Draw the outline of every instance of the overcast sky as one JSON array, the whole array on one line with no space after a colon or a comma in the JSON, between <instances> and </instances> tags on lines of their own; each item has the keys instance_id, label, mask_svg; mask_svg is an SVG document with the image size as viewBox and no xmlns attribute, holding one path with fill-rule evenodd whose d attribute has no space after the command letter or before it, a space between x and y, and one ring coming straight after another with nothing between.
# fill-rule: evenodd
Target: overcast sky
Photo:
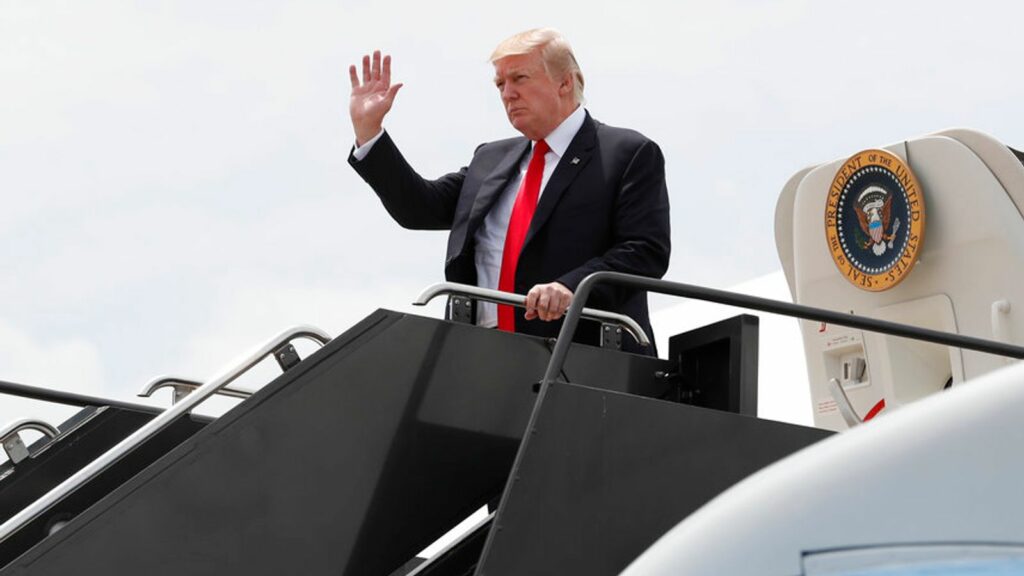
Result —
<instances>
[{"instance_id":1,"label":"overcast sky","mask_svg":"<svg viewBox=\"0 0 1024 576\"><path fill-rule=\"evenodd\" d=\"M514 134L502 112L487 57L498 41L522 29L554 25L572 41L586 78L588 109L604 123L635 128L660 143L667 160L674 248L668 279L725 288L779 268L773 240L774 201L788 177L803 167L952 126L975 127L1011 145L1024 146L1020 33L1024 5L1010 2L685 1L349 2L280 1L68 2L0 0L0 379L127 399L152 377L165 372L204 379L233 357L291 324L314 324L336 335L379 306L403 310L424 286L442 280L445 233L400 230L345 161L353 137L347 114L347 66L375 47L394 55L394 79L406 83L386 124L408 158L425 176L437 176L467 164L476 144ZM0 424L10 418L11 401L0 398ZM657 298L659 310L673 302Z\"/></svg>"}]
</instances>

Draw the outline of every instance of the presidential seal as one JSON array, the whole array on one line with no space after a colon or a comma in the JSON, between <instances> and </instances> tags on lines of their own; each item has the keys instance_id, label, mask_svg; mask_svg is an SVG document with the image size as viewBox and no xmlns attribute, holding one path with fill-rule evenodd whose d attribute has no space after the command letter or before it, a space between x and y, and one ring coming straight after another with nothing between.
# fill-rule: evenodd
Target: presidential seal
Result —
<instances>
[{"instance_id":1,"label":"presidential seal","mask_svg":"<svg viewBox=\"0 0 1024 576\"><path fill-rule=\"evenodd\" d=\"M917 260L923 240L925 213L923 193L915 176L901 158L885 150L869 149L853 155L840 168L829 189L825 210L825 224L827 244L835 264L846 279L860 288L871 291L882 291L893 287L906 277Z\"/></svg>"}]
</instances>

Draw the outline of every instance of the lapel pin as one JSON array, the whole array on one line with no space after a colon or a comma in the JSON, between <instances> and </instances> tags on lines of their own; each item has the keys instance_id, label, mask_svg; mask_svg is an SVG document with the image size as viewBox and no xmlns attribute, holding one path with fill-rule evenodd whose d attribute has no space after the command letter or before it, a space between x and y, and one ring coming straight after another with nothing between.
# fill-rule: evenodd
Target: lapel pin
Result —
<instances>
[{"instance_id":1,"label":"lapel pin","mask_svg":"<svg viewBox=\"0 0 1024 576\"><path fill-rule=\"evenodd\" d=\"M575 157L571 159L571 164L575 165L579 164L580 159L578 157Z\"/></svg>"}]
</instances>

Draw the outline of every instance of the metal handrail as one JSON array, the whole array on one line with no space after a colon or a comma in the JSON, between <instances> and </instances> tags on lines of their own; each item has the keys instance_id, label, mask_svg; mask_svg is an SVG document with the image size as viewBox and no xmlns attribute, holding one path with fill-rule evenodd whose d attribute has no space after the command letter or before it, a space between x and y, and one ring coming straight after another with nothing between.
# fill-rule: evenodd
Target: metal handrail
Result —
<instances>
[{"instance_id":1,"label":"metal handrail","mask_svg":"<svg viewBox=\"0 0 1024 576\"><path fill-rule=\"evenodd\" d=\"M149 397L158 390L169 387L174 390L176 401L202 386L203 382L178 377L168 376L160 376L147 383L137 395L140 397ZM216 392L216 394L234 398L244 399L250 397L254 392L249 390L225 386Z\"/></svg>"},{"instance_id":2,"label":"metal handrail","mask_svg":"<svg viewBox=\"0 0 1024 576\"><path fill-rule=\"evenodd\" d=\"M83 484L93 479L127 454L133 449L165 428L178 418L191 410L286 343L299 338L309 339L324 345L330 340L330 336L315 327L301 326L287 330L260 346L189 395L134 432L95 460L91 462L40 498L0 525L0 544L16 532Z\"/></svg>"},{"instance_id":3,"label":"metal handrail","mask_svg":"<svg viewBox=\"0 0 1024 576\"><path fill-rule=\"evenodd\" d=\"M594 286L600 283L607 283L659 293L707 301L855 328L966 349L1017 358L1024 358L1024 347L988 340L868 318L802 305L680 283L613 272L597 272L586 277L577 288L558 337L543 382L545 387L556 380L565 362L573 334L581 316L582 309Z\"/></svg>"},{"instance_id":4,"label":"metal handrail","mask_svg":"<svg viewBox=\"0 0 1024 576\"><path fill-rule=\"evenodd\" d=\"M858 416L851 403L842 385L837 378L830 378L828 384L828 390L835 401L841 415L847 426L850 428L863 423L863 420Z\"/></svg>"},{"instance_id":5,"label":"metal handrail","mask_svg":"<svg viewBox=\"0 0 1024 576\"><path fill-rule=\"evenodd\" d=\"M0 381L0 395L8 395L71 406L85 407L90 406L107 406L153 414L157 414L163 411L158 408L142 404L129 403L111 399L84 395L62 391L58 391L4 381Z\"/></svg>"},{"instance_id":6,"label":"metal handrail","mask_svg":"<svg viewBox=\"0 0 1024 576\"><path fill-rule=\"evenodd\" d=\"M447 282L432 285L426 288L412 304L418 306L423 306L436 297L442 295L468 296L476 299L494 303L525 307L526 297L522 295L457 283ZM588 308L582 308L580 314L585 318L619 326L626 330L640 346L645 347L650 346L650 340L641 326L629 316L606 311ZM575 294L572 302L578 301Z\"/></svg>"},{"instance_id":7,"label":"metal handrail","mask_svg":"<svg viewBox=\"0 0 1024 576\"><path fill-rule=\"evenodd\" d=\"M0 442L6 441L11 436L19 433L24 430L33 430L38 431L52 440L60 434L59 430L51 425L41 420L27 419L22 419L12 423L0 430Z\"/></svg>"},{"instance_id":8,"label":"metal handrail","mask_svg":"<svg viewBox=\"0 0 1024 576\"><path fill-rule=\"evenodd\" d=\"M20 432L27 430L34 430L41 433L51 441L60 434L58 429L43 421L31 419L23 419L14 422L0 430L0 442L12 464L17 464L31 455L20 437Z\"/></svg>"}]
</instances>

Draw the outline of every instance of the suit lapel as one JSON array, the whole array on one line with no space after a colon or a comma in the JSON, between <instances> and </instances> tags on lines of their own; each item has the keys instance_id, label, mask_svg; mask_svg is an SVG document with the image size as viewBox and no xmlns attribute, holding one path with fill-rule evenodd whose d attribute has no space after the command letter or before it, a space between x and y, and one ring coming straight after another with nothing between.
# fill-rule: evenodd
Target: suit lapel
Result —
<instances>
[{"instance_id":1,"label":"suit lapel","mask_svg":"<svg viewBox=\"0 0 1024 576\"><path fill-rule=\"evenodd\" d=\"M509 180L513 177L518 169L524 154L530 149L530 141L524 138L521 141L514 143L502 159L491 172L489 176L482 182L474 200L468 221L468 229L471 235L480 224L495 202L508 185Z\"/></svg>"},{"instance_id":2,"label":"suit lapel","mask_svg":"<svg viewBox=\"0 0 1024 576\"><path fill-rule=\"evenodd\" d=\"M583 124L559 161L555 170L546 186L543 190L524 242L524 248L543 226L551 215L555 207L569 186L590 160L596 143L596 124L588 112Z\"/></svg>"}]
</instances>

